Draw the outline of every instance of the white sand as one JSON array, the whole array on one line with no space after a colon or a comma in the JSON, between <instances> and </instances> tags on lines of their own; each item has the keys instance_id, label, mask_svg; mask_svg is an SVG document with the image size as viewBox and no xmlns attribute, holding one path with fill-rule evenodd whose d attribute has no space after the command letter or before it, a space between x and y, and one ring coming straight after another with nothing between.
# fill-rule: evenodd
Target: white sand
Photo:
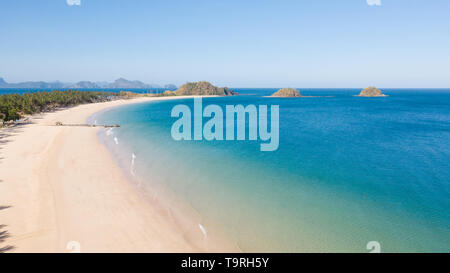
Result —
<instances>
[{"instance_id":1,"label":"white sand","mask_svg":"<svg viewBox=\"0 0 450 273\"><path fill-rule=\"evenodd\" d=\"M231 251L236 250L228 244L205 248L199 247L203 244L192 244L192 238L187 238L180 227L169 221L139 195L126 179L111 157L108 151L99 141L96 134L98 129L86 127L64 127L53 126L57 120L66 123L85 123L87 117L106 108L123 104L162 99L176 99L175 98L142 98L84 105L51 113L47 113L33 119L35 123L12 130L1 129L0 133L10 135L0 139L0 182L0 250L11 252L69 252L78 248L82 252L187 252L210 251Z\"/></svg>"}]
</instances>

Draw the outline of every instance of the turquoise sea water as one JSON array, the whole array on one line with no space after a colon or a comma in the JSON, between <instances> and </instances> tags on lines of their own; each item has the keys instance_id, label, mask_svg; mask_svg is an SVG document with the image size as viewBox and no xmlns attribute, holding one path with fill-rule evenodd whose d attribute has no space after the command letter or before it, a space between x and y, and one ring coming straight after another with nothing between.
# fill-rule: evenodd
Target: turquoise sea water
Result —
<instances>
[{"instance_id":1,"label":"turquoise sea water","mask_svg":"<svg viewBox=\"0 0 450 273\"><path fill-rule=\"evenodd\" d=\"M103 130L98 134L129 177L135 177L152 188L164 187L194 208L205 222L216 222L243 251L305 252L367 252L366 246L369 241L380 242L382 252L450 252L450 90L382 90L390 97L380 98L361 98L352 96L360 90L328 89L302 89L303 95L331 95L331 98L263 98L277 89L237 89L243 95L234 97L203 98L203 105L218 104L224 108L228 104L280 105L280 148L274 152L260 152L259 141L174 141L171 136L171 126L176 119L170 117L171 108L178 104L186 104L193 108L193 99L154 102L117 107L95 115L89 119L101 123L118 123L122 126L111 131Z\"/></svg>"}]
</instances>

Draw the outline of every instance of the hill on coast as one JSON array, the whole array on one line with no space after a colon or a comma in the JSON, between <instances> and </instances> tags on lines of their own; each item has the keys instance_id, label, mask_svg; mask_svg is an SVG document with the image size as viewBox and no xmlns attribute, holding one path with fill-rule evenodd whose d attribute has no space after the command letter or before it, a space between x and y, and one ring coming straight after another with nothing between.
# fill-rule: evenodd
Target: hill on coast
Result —
<instances>
[{"instance_id":1,"label":"hill on coast","mask_svg":"<svg viewBox=\"0 0 450 273\"><path fill-rule=\"evenodd\" d=\"M209 95L224 96L228 96L237 95L237 93L233 91L226 87L217 87L208 82L204 81L199 81L201 82L187 83L182 85L175 91L170 91L168 90L163 93L163 95L174 95L178 96L187 95L197 95L202 96Z\"/></svg>"}]
</instances>

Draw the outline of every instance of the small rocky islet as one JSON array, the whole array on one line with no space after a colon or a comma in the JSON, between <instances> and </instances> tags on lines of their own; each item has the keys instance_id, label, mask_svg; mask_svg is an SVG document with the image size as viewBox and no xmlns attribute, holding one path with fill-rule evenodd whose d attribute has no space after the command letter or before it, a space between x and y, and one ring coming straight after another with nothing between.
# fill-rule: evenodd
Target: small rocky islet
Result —
<instances>
[{"instance_id":1,"label":"small rocky islet","mask_svg":"<svg viewBox=\"0 0 450 273\"><path fill-rule=\"evenodd\" d=\"M303 97L297 89L291 88L284 88L280 89L276 92L269 97Z\"/></svg>"},{"instance_id":2,"label":"small rocky islet","mask_svg":"<svg viewBox=\"0 0 450 273\"><path fill-rule=\"evenodd\" d=\"M315 97L317 96L303 96L297 89L291 88L282 88L277 91L270 96L268 97L282 97L286 98L305 97ZM366 88L365 88L361 91L359 95L355 96L362 97L385 97L388 95L383 94L381 90L375 87L371 86ZM331 96L324 96L327 97L333 97ZM323 96L319 96L317 97L322 97Z\"/></svg>"},{"instance_id":3,"label":"small rocky islet","mask_svg":"<svg viewBox=\"0 0 450 273\"><path fill-rule=\"evenodd\" d=\"M385 97L388 95L383 94L381 90L375 87L371 86L370 87L364 88L359 95L355 95L357 96L362 97Z\"/></svg>"}]
</instances>

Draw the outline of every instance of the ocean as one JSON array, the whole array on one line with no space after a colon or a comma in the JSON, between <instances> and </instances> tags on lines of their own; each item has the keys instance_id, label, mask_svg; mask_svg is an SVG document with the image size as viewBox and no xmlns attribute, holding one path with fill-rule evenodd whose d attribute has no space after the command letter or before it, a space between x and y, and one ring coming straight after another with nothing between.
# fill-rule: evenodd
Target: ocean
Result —
<instances>
[{"instance_id":1,"label":"ocean","mask_svg":"<svg viewBox=\"0 0 450 273\"><path fill-rule=\"evenodd\" d=\"M38 92L48 92L56 90L61 91L73 90L76 91L91 91L104 92L119 93L122 91L131 91L135 93L162 93L167 89L161 88L146 89L130 88L115 88L113 89L109 88L89 89L81 88L83 89L71 88L48 89L28 88L0 88L0 95L11 94L22 94Z\"/></svg>"},{"instance_id":2,"label":"ocean","mask_svg":"<svg viewBox=\"0 0 450 273\"><path fill-rule=\"evenodd\" d=\"M381 252L450 252L450 89L382 89L389 97L375 98L354 97L361 89L300 89L303 95L332 97L298 98L267 98L275 89L235 89L241 96L203 98L203 105L216 104L225 109L225 105L279 105L279 148L272 152L261 152L259 141L175 141L171 135L171 126L177 118L170 117L174 105L183 104L193 107L193 99L184 99L143 103L112 108L90 117L89 122L120 124L121 128L101 129L99 136L130 180L150 191L151 196L168 196L194 210L199 226L197 232L203 232L206 238L210 227L216 227L245 252L370 252L369 242L376 242Z\"/></svg>"}]
</instances>

